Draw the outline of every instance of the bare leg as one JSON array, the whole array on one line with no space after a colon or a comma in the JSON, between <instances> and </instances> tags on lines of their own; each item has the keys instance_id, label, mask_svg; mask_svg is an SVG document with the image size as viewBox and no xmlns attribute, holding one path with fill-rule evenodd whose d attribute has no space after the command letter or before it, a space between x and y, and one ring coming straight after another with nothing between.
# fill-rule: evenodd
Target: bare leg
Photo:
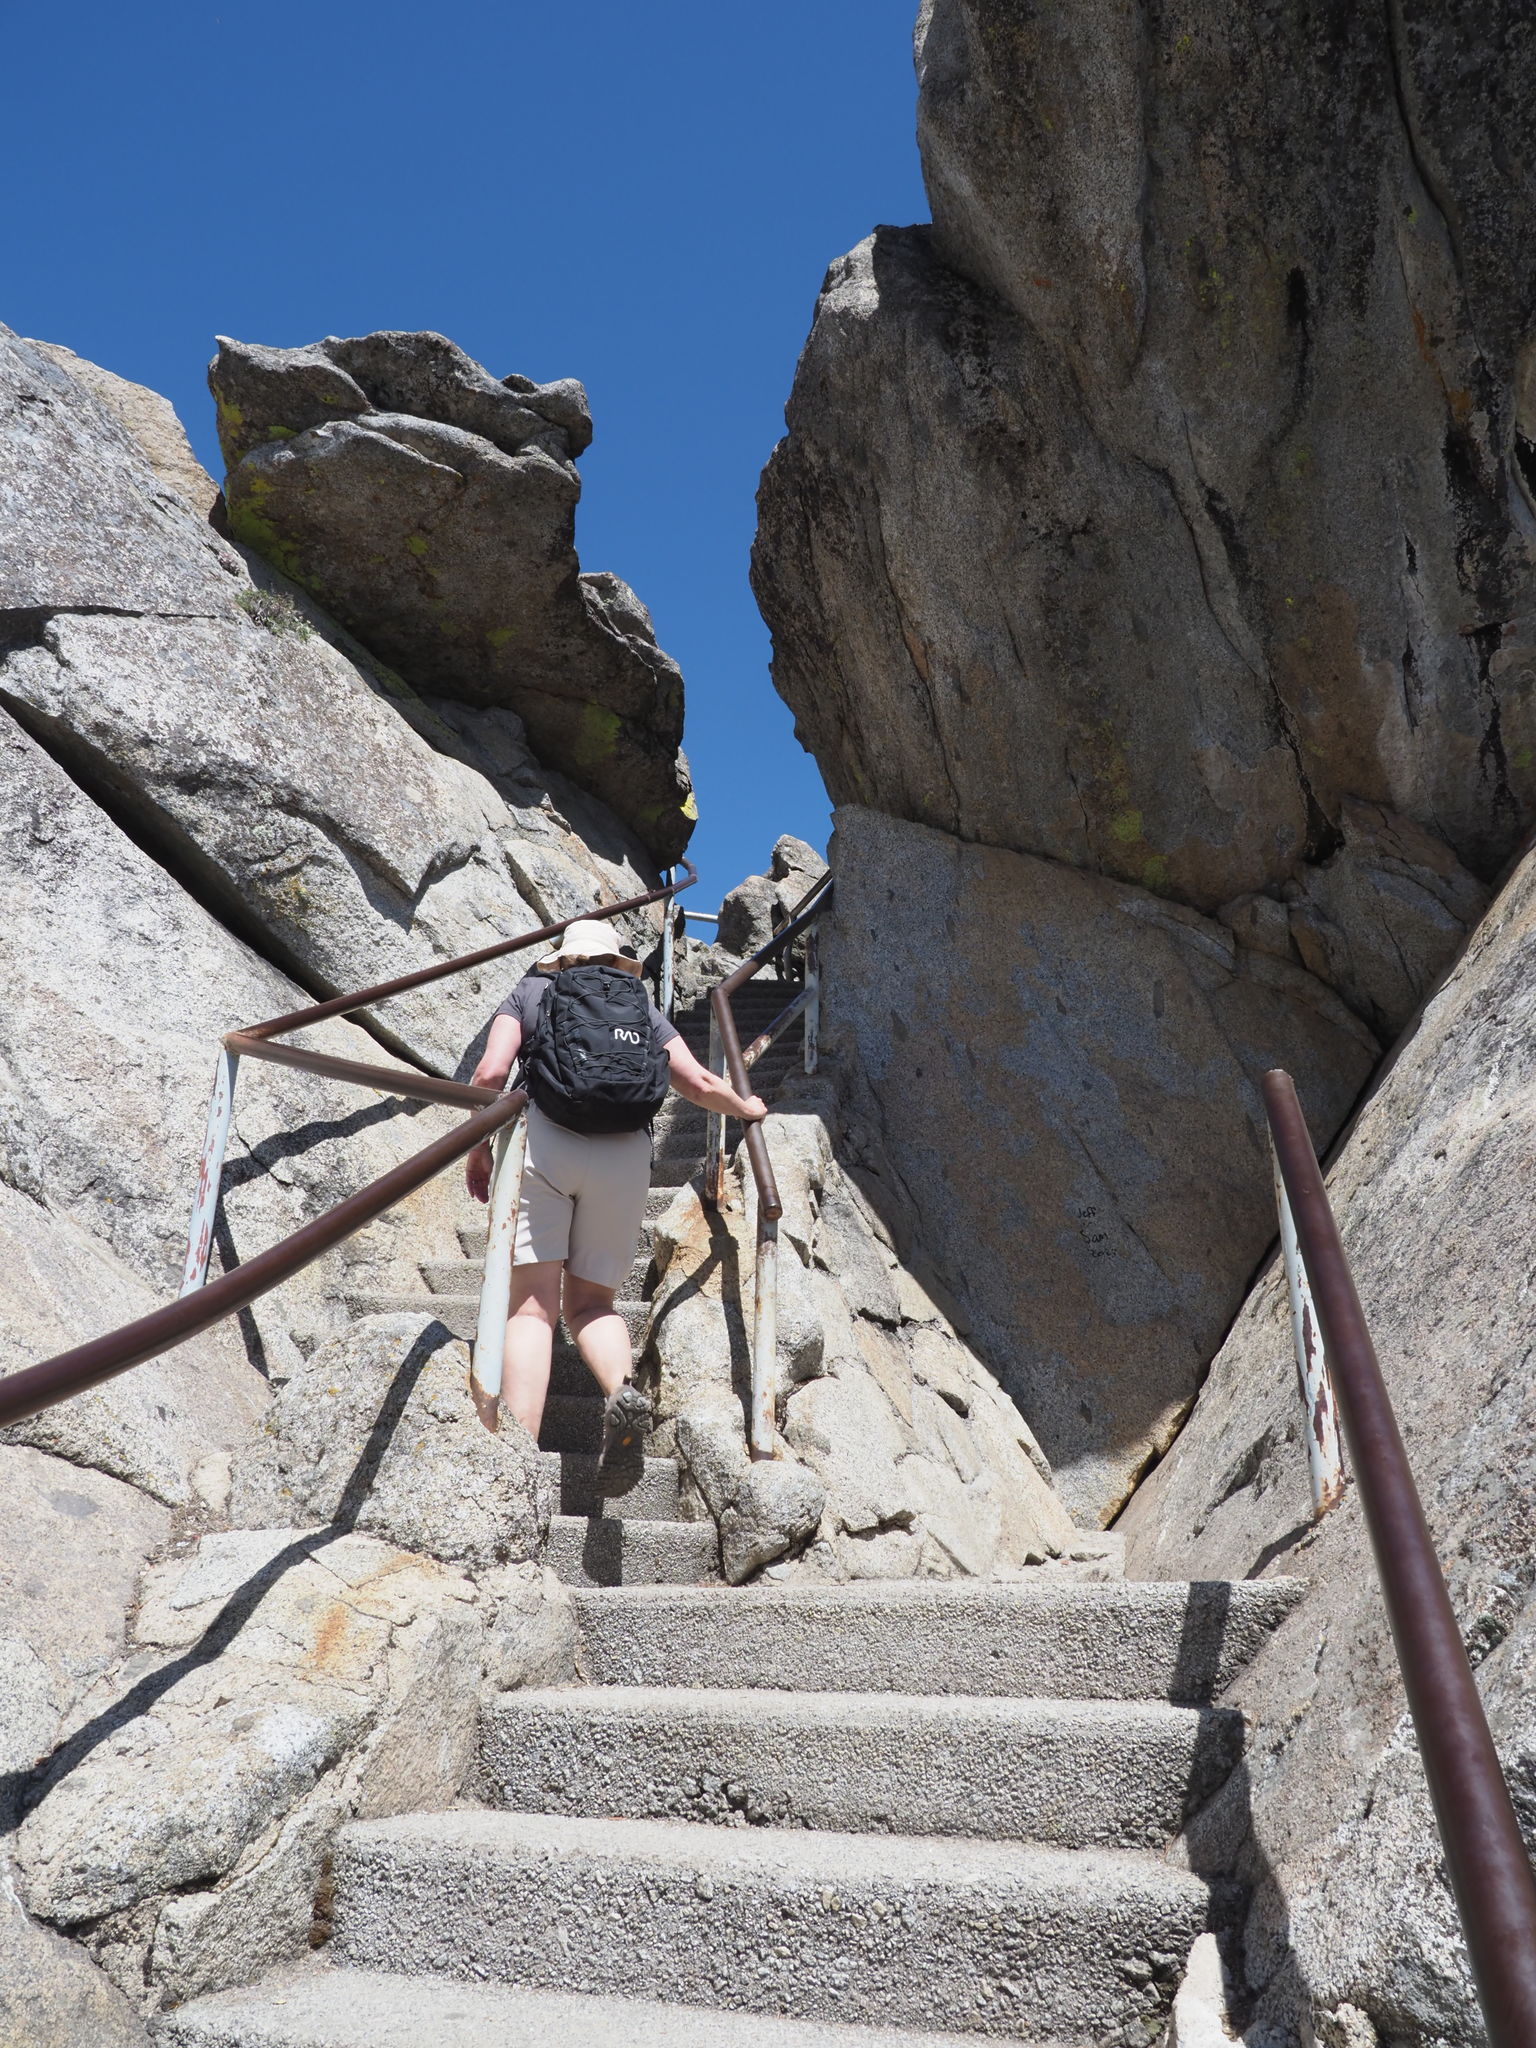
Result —
<instances>
[{"instance_id":1,"label":"bare leg","mask_svg":"<svg viewBox=\"0 0 1536 2048\"><path fill-rule=\"evenodd\" d=\"M559 1317L562 1261L547 1261L513 1267L505 1343L502 1401L511 1414L537 1438L549 1385L554 1329Z\"/></svg>"},{"instance_id":2,"label":"bare leg","mask_svg":"<svg viewBox=\"0 0 1536 2048\"><path fill-rule=\"evenodd\" d=\"M629 1377L634 1368L628 1328L614 1304L614 1289L583 1280L566 1271L564 1279L564 1311L566 1323L581 1356L606 1397L612 1395Z\"/></svg>"}]
</instances>

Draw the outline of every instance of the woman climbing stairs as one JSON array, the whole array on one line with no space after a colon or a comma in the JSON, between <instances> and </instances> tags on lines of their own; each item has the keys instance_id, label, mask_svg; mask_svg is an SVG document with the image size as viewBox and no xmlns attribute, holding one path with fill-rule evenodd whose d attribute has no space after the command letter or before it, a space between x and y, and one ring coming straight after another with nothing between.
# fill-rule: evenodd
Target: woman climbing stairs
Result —
<instances>
[{"instance_id":1,"label":"woman climbing stairs","mask_svg":"<svg viewBox=\"0 0 1536 2048\"><path fill-rule=\"evenodd\" d=\"M562 1326L556 1333L550 1387L538 1443L558 1483L559 1509L552 1523L547 1561L564 1581L573 1585L692 1584L719 1578L718 1544L713 1522L681 1518L679 1468L672 1457L647 1458L642 1482L620 1499L604 1499L595 1492L595 1469L602 1433L602 1397ZM702 1110L671 1093L656 1120L652 1185L638 1254L616 1300L636 1344L643 1335L653 1283L650 1232L679 1187L703 1171L707 1120ZM460 1230L462 1258L423 1264L424 1294L359 1297L352 1305L359 1313L431 1310L454 1334L472 1342L476 1331L485 1242L484 1225L469 1225ZM758 980L738 991L733 1005L744 1044L771 1023L789 998L785 983ZM754 1079L768 1100L803 1057L799 1020L753 1066ZM709 1003L703 996L675 1013L678 1029L701 1061L708 1059Z\"/></svg>"}]
</instances>

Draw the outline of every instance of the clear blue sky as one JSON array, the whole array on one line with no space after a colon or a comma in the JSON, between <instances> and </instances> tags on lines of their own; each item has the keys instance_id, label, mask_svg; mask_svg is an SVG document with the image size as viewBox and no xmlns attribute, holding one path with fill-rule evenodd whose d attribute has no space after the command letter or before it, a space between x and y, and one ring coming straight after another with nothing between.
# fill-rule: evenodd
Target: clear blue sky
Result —
<instances>
[{"instance_id":1,"label":"clear blue sky","mask_svg":"<svg viewBox=\"0 0 1536 2048\"><path fill-rule=\"evenodd\" d=\"M703 814L693 845L707 908L788 829L823 844L828 802L767 675L768 642L746 582L757 473L782 428L782 409L825 265L880 223L927 218L913 139L912 0L565 0L565 4L327 0L52 6L22 0L7 16L6 203L0 226L0 320L66 346L173 399L205 464L219 473L204 371L216 331L279 346L387 327L445 331L497 374L582 378L596 418L577 532L584 567L620 573L652 608L661 642L684 666L689 746Z\"/></svg>"}]
</instances>

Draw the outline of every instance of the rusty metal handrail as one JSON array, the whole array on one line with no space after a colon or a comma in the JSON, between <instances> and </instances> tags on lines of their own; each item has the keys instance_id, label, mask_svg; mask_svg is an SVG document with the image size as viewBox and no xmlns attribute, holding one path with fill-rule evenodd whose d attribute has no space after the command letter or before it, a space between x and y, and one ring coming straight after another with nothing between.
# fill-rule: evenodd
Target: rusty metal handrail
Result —
<instances>
[{"instance_id":1,"label":"rusty metal handrail","mask_svg":"<svg viewBox=\"0 0 1536 2048\"><path fill-rule=\"evenodd\" d=\"M1338 1405L1435 1814L1491 2048L1529 2048L1536 2039L1536 1885L1509 1793L1293 1082L1277 1069L1263 1078L1265 1106L1335 1384Z\"/></svg>"},{"instance_id":2,"label":"rusty metal handrail","mask_svg":"<svg viewBox=\"0 0 1536 2048\"><path fill-rule=\"evenodd\" d=\"M817 918L830 898L832 877L824 874L801 899L787 923L710 992L711 1013L731 1085L742 1096L750 1093L749 1077L730 1000L735 991L753 977ZM760 1124L746 1127L745 1142L761 1204L770 1220L778 1221L782 1214L776 1181ZM711 1197L718 1201L718 1184Z\"/></svg>"},{"instance_id":3,"label":"rusty metal handrail","mask_svg":"<svg viewBox=\"0 0 1536 2048\"><path fill-rule=\"evenodd\" d=\"M418 970L357 992L346 994L246 1028L246 1035L266 1039L352 1012L378 1001L511 954L562 934L572 922L585 917L619 915L674 896L697 883L697 869L683 856L680 863L688 872L684 882L665 882L658 888L617 903L597 906L560 921L432 967Z\"/></svg>"},{"instance_id":4,"label":"rusty metal handrail","mask_svg":"<svg viewBox=\"0 0 1536 2048\"><path fill-rule=\"evenodd\" d=\"M221 1041L179 1299L162 1309L0 1380L0 1426L18 1422L165 1352L243 1309L412 1192L516 1118L525 1098L520 1090L511 1094L397 1067L355 1061L275 1042L276 1035L356 1011L368 1004L548 941L586 912L457 958L227 1034ZM475 1112L459 1127L263 1252L211 1283L206 1278L239 1058L255 1058L422 1101L468 1107ZM671 897L698 881L695 868L684 858L688 878L599 909L613 916Z\"/></svg>"},{"instance_id":5,"label":"rusty metal handrail","mask_svg":"<svg viewBox=\"0 0 1536 2048\"><path fill-rule=\"evenodd\" d=\"M0 1380L0 1426L18 1422L85 1391L192 1338L244 1308L416 1190L515 1117L523 1106L521 1093L500 1096L485 1089L492 1100L461 1125L260 1254L197 1290L120 1328Z\"/></svg>"},{"instance_id":6,"label":"rusty metal handrail","mask_svg":"<svg viewBox=\"0 0 1536 2048\"><path fill-rule=\"evenodd\" d=\"M744 1141L757 1190L757 1236L754 1275L754 1325L749 1450L755 1460L769 1459L776 1455L777 1355L777 1239L782 1207L762 1125L748 1124ZM750 1093L749 1056L744 1054L731 1005L731 995L815 922L831 898L831 873L822 875L801 898L783 927L711 991L710 1067L721 1057L733 1089L743 1098ZM806 1010L806 1069L814 1070L819 994L819 958L812 949L805 989L752 1045L754 1059L802 1007ZM709 1116L703 1198L714 1207L723 1199L723 1118Z\"/></svg>"}]
</instances>

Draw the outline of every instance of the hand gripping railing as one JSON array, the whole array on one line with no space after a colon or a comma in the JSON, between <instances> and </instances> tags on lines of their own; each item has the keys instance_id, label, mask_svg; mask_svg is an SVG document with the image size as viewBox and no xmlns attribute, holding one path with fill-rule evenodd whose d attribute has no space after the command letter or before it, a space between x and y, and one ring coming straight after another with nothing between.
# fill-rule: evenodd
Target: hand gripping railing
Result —
<instances>
[{"instance_id":1,"label":"hand gripping railing","mask_svg":"<svg viewBox=\"0 0 1536 2048\"><path fill-rule=\"evenodd\" d=\"M179 1300L95 1339L0 1380L0 1426L18 1422L89 1389L192 1338L241 1310L412 1193L486 1139L496 1144L488 1224L487 1283L475 1356L476 1404L483 1420L493 1427L500 1382L501 1330L487 1343L486 1294L505 1239L506 1264L510 1268L510 1213L521 1166L520 1148L510 1134L525 1098L404 1068L354 1061L274 1042L278 1035L356 1011L372 1003L557 938L580 914L454 959L227 1034L222 1040L189 1231L188 1250ZM240 1057L260 1059L422 1101L459 1105L474 1111L464 1123L267 1250L210 1283L206 1278ZM695 868L684 859L687 878L600 909L611 916L667 899L696 882Z\"/></svg>"},{"instance_id":2,"label":"hand gripping railing","mask_svg":"<svg viewBox=\"0 0 1536 2048\"><path fill-rule=\"evenodd\" d=\"M1272 1138L1337 1395L1338 1407L1377 1569L1491 2048L1531 2048L1536 2041L1536 1885L1457 1623L1292 1079L1278 1069L1264 1077L1263 1090Z\"/></svg>"},{"instance_id":3,"label":"hand gripping railing","mask_svg":"<svg viewBox=\"0 0 1536 2048\"><path fill-rule=\"evenodd\" d=\"M813 1074L818 1062L820 991L819 946L812 926L832 897L832 876L824 875L806 892L784 926L711 991L710 1069L719 1073L722 1060L733 1090L744 1097L750 1093L749 1068L798 1016L804 1015L804 1068ZM782 1207L762 1125L748 1124L744 1141L757 1192L751 1403L749 1446L754 1460L776 1456L777 1350L777 1240ZM733 993L804 932L806 936L805 978L799 992L744 1051L730 1004ZM708 1205L718 1207L724 1198L724 1117L709 1115L704 1194Z\"/></svg>"}]
</instances>

